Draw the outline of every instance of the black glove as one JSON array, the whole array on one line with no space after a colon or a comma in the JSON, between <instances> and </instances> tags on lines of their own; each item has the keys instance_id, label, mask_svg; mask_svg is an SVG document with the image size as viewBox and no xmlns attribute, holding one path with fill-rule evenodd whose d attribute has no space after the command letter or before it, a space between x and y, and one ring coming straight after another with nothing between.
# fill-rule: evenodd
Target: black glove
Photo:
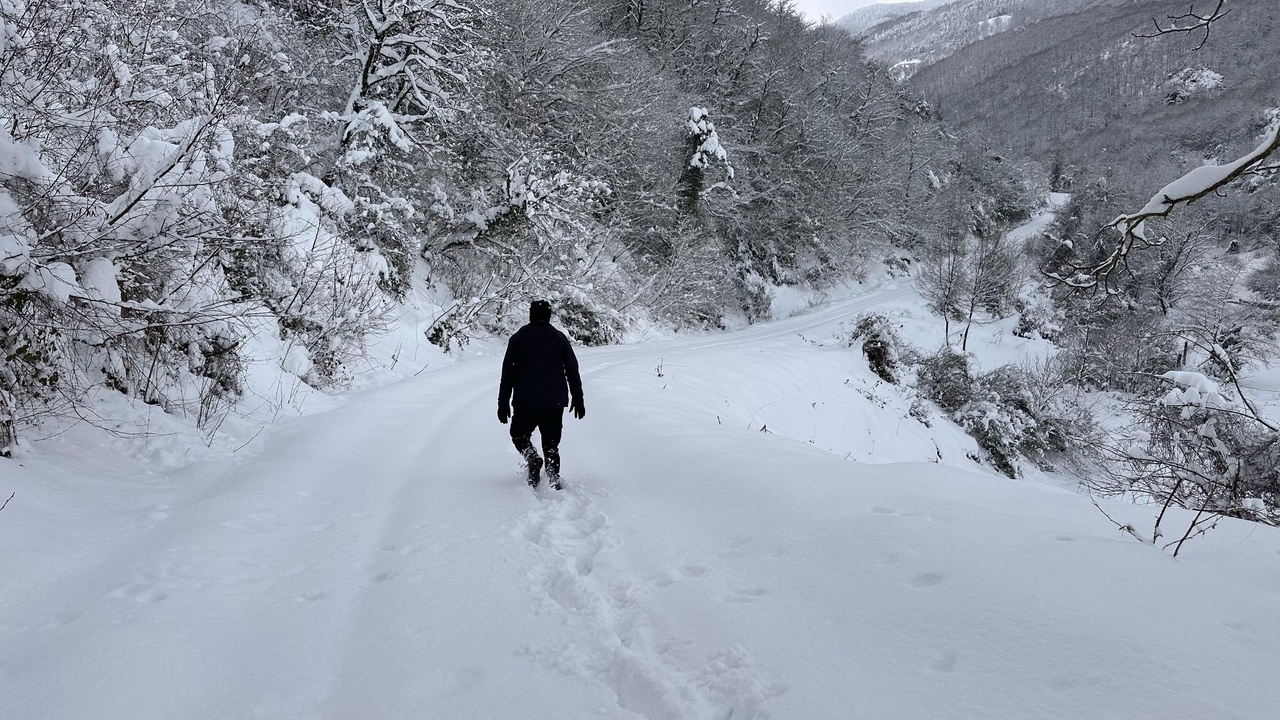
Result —
<instances>
[{"instance_id":1,"label":"black glove","mask_svg":"<svg viewBox=\"0 0 1280 720\"><path fill-rule=\"evenodd\" d=\"M581 419L585 417L585 408L583 399L579 397L572 400L571 406L571 410L576 419Z\"/></svg>"},{"instance_id":2,"label":"black glove","mask_svg":"<svg viewBox=\"0 0 1280 720\"><path fill-rule=\"evenodd\" d=\"M507 403L500 403L497 412L497 416L500 423L505 424L507 423L510 416L510 410Z\"/></svg>"}]
</instances>

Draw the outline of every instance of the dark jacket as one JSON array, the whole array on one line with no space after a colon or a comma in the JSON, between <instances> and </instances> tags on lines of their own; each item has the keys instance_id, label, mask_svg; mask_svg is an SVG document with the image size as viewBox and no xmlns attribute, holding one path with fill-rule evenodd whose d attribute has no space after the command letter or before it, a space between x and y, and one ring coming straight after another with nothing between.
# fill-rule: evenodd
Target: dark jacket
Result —
<instances>
[{"instance_id":1,"label":"dark jacket","mask_svg":"<svg viewBox=\"0 0 1280 720\"><path fill-rule=\"evenodd\" d=\"M533 321L518 330L509 341L502 368L499 402L500 407L505 407L514 394L513 405L517 408L563 408L569 405L569 392L575 400L582 398L582 388L577 360L567 337L548 322Z\"/></svg>"}]
</instances>

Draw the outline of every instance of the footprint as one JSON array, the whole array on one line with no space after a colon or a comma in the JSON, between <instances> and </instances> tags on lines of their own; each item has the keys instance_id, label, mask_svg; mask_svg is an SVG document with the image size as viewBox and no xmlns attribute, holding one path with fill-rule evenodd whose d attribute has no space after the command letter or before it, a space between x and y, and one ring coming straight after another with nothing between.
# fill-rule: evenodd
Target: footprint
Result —
<instances>
[{"instance_id":1,"label":"footprint","mask_svg":"<svg viewBox=\"0 0 1280 720\"><path fill-rule=\"evenodd\" d=\"M725 602L738 603L750 603L755 601L768 594L768 590L763 588L748 588L750 589L735 590L731 591L725 598Z\"/></svg>"},{"instance_id":2,"label":"footprint","mask_svg":"<svg viewBox=\"0 0 1280 720\"><path fill-rule=\"evenodd\" d=\"M871 508L871 512L878 514L887 514L885 515L897 514L897 511L893 509L877 506Z\"/></svg>"},{"instance_id":3,"label":"footprint","mask_svg":"<svg viewBox=\"0 0 1280 720\"><path fill-rule=\"evenodd\" d=\"M687 565L679 568L679 573L685 577L699 577L707 572L707 568L699 565Z\"/></svg>"},{"instance_id":4,"label":"footprint","mask_svg":"<svg viewBox=\"0 0 1280 720\"><path fill-rule=\"evenodd\" d=\"M942 673L949 673L955 670L958 658L956 654L952 652L945 652L940 658L931 664L931 667L934 671Z\"/></svg>"},{"instance_id":5,"label":"footprint","mask_svg":"<svg viewBox=\"0 0 1280 720\"><path fill-rule=\"evenodd\" d=\"M754 540L749 537L735 540L727 544L725 548L719 553L722 558L733 559L749 556L750 552L745 547Z\"/></svg>"},{"instance_id":6,"label":"footprint","mask_svg":"<svg viewBox=\"0 0 1280 720\"><path fill-rule=\"evenodd\" d=\"M149 588L138 593L133 596L133 600L139 603L149 604L161 601L167 598L167 593L153 588Z\"/></svg>"},{"instance_id":7,"label":"footprint","mask_svg":"<svg viewBox=\"0 0 1280 720\"><path fill-rule=\"evenodd\" d=\"M305 593L295 596L295 600L299 602L313 602L323 600L328 597L327 593L320 591L314 591Z\"/></svg>"},{"instance_id":8,"label":"footprint","mask_svg":"<svg viewBox=\"0 0 1280 720\"><path fill-rule=\"evenodd\" d=\"M394 571L383 571L373 576L371 580L375 584L380 584L392 579L398 575L398 573Z\"/></svg>"},{"instance_id":9,"label":"footprint","mask_svg":"<svg viewBox=\"0 0 1280 720\"><path fill-rule=\"evenodd\" d=\"M691 564L676 567L670 566L664 569L654 582L657 587L667 587L680 581L686 579L700 577L708 572L708 568L700 565Z\"/></svg>"},{"instance_id":10,"label":"footprint","mask_svg":"<svg viewBox=\"0 0 1280 720\"><path fill-rule=\"evenodd\" d=\"M148 573L134 576L130 581L116 586L110 590L107 596L113 599L123 599L127 598L139 603L146 604L158 602L168 597L166 592L154 586L158 578L152 574Z\"/></svg>"},{"instance_id":11,"label":"footprint","mask_svg":"<svg viewBox=\"0 0 1280 720\"><path fill-rule=\"evenodd\" d=\"M616 695L618 706L638 716L655 720L665 720L683 717L682 704L677 695L663 679L660 666L655 667L654 662L623 647L615 651L604 678Z\"/></svg>"},{"instance_id":12,"label":"footprint","mask_svg":"<svg viewBox=\"0 0 1280 720\"><path fill-rule=\"evenodd\" d=\"M940 584L945 580L945 576L941 573L935 573L932 572L919 574L912 578L910 582L913 587L932 587Z\"/></svg>"}]
</instances>

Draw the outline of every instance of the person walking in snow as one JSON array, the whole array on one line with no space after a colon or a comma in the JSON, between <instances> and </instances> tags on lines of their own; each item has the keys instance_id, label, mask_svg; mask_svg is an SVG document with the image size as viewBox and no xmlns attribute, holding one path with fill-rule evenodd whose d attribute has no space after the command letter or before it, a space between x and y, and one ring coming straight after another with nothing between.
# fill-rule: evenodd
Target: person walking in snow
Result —
<instances>
[{"instance_id":1,"label":"person walking in snow","mask_svg":"<svg viewBox=\"0 0 1280 720\"><path fill-rule=\"evenodd\" d=\"M534 429L539 430L546 468L551 487L561 489L559 444L562 434L564 408L568 405L578 420L585 416L582 386L576 357L567 336L550 324L552 313L550 304L544 300L535 300L530 304L529 323L518 330L509 340L502 367L498 405L498 420L505 425L510 419L510 434L514 445L526 461L528 484L534 488L539 484L544 461L534 449L531 439Z\"/></svg>"}]
</instances>

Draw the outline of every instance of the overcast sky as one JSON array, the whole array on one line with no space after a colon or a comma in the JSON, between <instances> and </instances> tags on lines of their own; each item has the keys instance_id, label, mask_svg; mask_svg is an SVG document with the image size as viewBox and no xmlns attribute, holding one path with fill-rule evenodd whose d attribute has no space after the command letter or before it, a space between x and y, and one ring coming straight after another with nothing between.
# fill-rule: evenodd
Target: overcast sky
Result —
<instances>
[{"instance_id":1,"label":"overcast sky","mask_svg":"<svg viewBox=\"0 0 1280 720\"><path fill-rule=\"evenodd\" d=\"M903 0L796 0L797 7L809 18L816 20L824 14L837 18L859 7L884 2L905 1Z\"/></svg>"}]
</instances>

